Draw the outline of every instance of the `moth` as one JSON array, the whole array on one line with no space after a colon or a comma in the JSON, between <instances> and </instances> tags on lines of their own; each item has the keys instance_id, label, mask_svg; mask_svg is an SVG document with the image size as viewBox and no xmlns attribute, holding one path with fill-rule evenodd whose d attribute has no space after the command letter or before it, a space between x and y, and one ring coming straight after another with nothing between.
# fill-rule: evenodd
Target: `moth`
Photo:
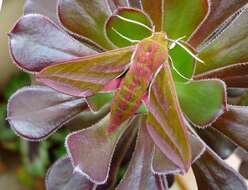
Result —
<instances>
[{"instance_id":1,"label":"moth","mask_svg":"<svg viewBox=\"0 0 248 190\"><path fill-rule=\"evenodd\" d=\"M177 40L170 40L164 32L160 32L152 34L152 36L142 40L135 45L84 57L60 64L50 66L42 70L37 76L38 80L57 90L70 95L82 98L88 98L99 92L102 93L114 91L114 95L111 106L110 115L110 120L108 129L109 135L113 132L125 121L134 115L143 102L147 109L147 128L155 143L161 147L161 151L180 168L182 172L187 170L190 166L191 162L191 153L190 146L188 142L188 134L177 96L174 81L172 75L172 69L176 70L168 53L169 48L173 48L176 44L180 45L197 59L192 53ZM162 147L160 141L164 142Z\"/></svg>"}]
</instances>

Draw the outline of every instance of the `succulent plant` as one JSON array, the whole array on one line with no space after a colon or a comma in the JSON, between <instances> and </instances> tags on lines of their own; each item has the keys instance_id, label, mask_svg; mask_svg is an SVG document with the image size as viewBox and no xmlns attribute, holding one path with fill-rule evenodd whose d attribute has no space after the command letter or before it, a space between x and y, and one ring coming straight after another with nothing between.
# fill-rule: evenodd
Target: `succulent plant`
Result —
<instances>
[{"instance_id":1,"label":"succulent plant","mask_svg":"<svg viewBox=\"0 0 248 190\"><path fill-rule=\"evenodd\" d=\"M247 189L243 179L240 175L224 163L223 159L229 156L238 146L248 151L247 107L240 103L245 97L244 93L231 88L246 88L248 52L248 0L187 0L183 1L175 0L60 0L27 0L23 14L9 34L10 51L14 61L18 67L34 75L40 85L22 88L10 98L8 108L8 120L13 130L23 138L33 141L43 140L64 125L72 132L66 137L67 156L62 158L51 167L47 175L46 185L48 190L65 189L116 189L120 190L137 189L168 189L167 179L168 175L184 175L192 166L199 189ZM116 178L125 165L127 167L120 182ZM235 95L236 101L232 100Z\"/></svg>"}]
</instances>

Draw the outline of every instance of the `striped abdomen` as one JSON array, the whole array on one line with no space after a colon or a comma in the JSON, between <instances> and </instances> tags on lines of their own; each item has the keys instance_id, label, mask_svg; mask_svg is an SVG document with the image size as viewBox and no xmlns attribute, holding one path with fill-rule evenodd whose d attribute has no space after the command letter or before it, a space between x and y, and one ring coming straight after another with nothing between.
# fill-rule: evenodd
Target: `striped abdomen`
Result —
<instances>
[{"instance_id":1,"label":"striped abdomen","mask_svg":"<svg viewBox=\"0 0 248 190\"><path fill-rule=\"evenodd\" d=\"M130 67L128 71L115 94L112 104L111 109L111 114L109 130L111 132L116 128L122 123L135 113L142 103L142 99L146 94L148 90L151 81L154 75L159 68L163 63L167 62L168 55L167 46L167 40L166 42L164 36L154 36L144 40L139 43L131 61Z\"/></svg>"}]
</instances>

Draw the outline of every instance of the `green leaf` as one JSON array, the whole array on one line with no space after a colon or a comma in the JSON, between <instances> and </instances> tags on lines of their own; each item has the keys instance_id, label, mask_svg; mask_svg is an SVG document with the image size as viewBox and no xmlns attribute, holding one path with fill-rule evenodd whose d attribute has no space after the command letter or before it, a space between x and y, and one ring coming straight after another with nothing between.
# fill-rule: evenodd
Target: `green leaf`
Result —
<instances>
[{"instance_id":1,"label":"green leaf","mask_svg":"<svg viewBox=\"0 0 248 190\"><path fill-rule=\"evenodd\" d=\"M147 127L150 134L153 140L158 147L165 156L172 162L184 173L188 170L191 164L191 150L189 142L189 139L186 127L186 123L184 121L183 114L180 109L175 87L169 65L164 66L166 67L162 67L160 71L151 85L151 89L149 95L147 103L147 107L149 111L148 116L147 123Z\"/></svg>"},{"instance_id":2,"label":"green leaf","mask_svg":"<svg viewBox=\"0 0 248 190\"><path fill-rule=\"evenodd\" d=\"M104 30L105 23L108 17L111 13L110 12L106 1L100 0L60 0L58 3L58 13L61 24L71 33L83 39L87 38L87 40L100 45L102 47L108 49L113 49L113 45L109 42L105 35Z\"/></svg>"},{"instance_id":3,"label":"green leaf","mask_svg":"<svg viewBox=\"0 0 248 190\"><path fill-rule=\"evenodd\" d=\"M173 61L173 63L177 71L173 70L172 71L173 77L175 81L187 81L186 78L191 79L194 71L194 58L184 49L181 46L177 45L174 48L169 51L169 55L170 55ZM179 71L179 75L178 73ZM183 76L180 76L181 75Z\"/></svg>"},{"instance_id":4,"label":"green leaf","mask_svg":"<svg viewBox=\"0 0 248 190\"><path fill-rule=\"evenodd\" d=\"M208 9L208 4L206 0L183 0L185 1L179 0L165 0L164 5L164 23L163 27L164 31L168 34L169 37L175 39L184 36L186 36L187 39L197 27L204 18L207 13Z\"/></svg>"},{"instance_id":5,"label":"green leaf","mask_svg":"<svg viewBox=\"0 0 248 190\"><path fill-rule=\"evenodd\" d=\"M127 48L119 49L97 54L92 56L88 56L68 62L47 67L41 71L38 75L38 80L46 84L46 85L59 91L73 96L83 97L87 97L92 95L104 89L104 87L112 81L123 73L128 67L133 51L133 47L129 47Z\"/></svg>"},{"instance_id":6,"label":"green leaf","mask_svg":"<svg viewBox=\"0 0 248 190\"><path fill-rule=\"evenodd\" d=\"M10 98L12 94L20 88L26 86L30 85L31 82L30 79L29 75L23 72L20 73L12 76L11 80L7 83L6 88L4 90L4 97L6 101Z\"/></svg>"},{"instance_id":7,"label":"green leaf","mask_svg":"<svg viewBox=\"0 0 248 190\"><path fill-rule=\"evenodd\" d=\"M115 45L119 47L123 47L135 44L141 40L148 37L152 35L152 24L149 18L144 13L139 10L130 8L118 8L109 19L107 22L106 27L106 32L108 37Z\"/></svg>"},{"instance_id":8,"label":"green leaf","mask_svg":"<svg viewBox=\"0 0 248 190\"><path fill-rule=\"evenodd\" d=\"M90 107L93 111L97 111L101 109L102 107L111 102L114 96L114 92L109 92L111 93L98 93L93 96L87 98L87 101Z\"/></svg>"},{"instance_id":9,"label":"green leaf","mask_svg":"<svg viewBox=\"0 0 248 190\"><path fill-rule=\"evenodd\" d=\"M209 80L193 81L186 83L176 83L177 92L181 107L183 111L190 121L194 124L198 126L206 126L210 124L218 118L226 109L226 97L225 86L222 81L217 79L212 79L214 80Z\"/></svg>"},{"instance_id":10,"label":"green leaf","mask_svg":"<svg viewBox=\"0 0 248 190\"><path fill-rule=\"evenodd\" d=\"M44 176L47 167L49 163L48 150L48 146L47 142L41 142L43 143L35 142L30 142L22 140L20 144L21 146L22 162L23 160L24 166L25 168L30 175L39 177Z\"/></svg>"}]
</instances>

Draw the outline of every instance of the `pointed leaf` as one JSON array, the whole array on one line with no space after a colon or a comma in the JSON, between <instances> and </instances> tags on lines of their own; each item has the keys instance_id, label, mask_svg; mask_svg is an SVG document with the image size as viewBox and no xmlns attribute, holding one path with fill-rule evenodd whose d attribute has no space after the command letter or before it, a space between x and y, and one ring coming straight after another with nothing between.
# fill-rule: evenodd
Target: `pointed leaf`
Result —
<instances>
[{"instance_id":1,"label":"pointed leaf","mask_svg":"<svg viewBox=\"0 0 248 190\"><path fill-rule=\"evenodd\" d=\"M132 55L133 50L132 46L127 48L119 49L102 53L96 55L84 57L82 58L48 67L41 71L38 76L38 81L42 82L50 87L67 94L74 96L83 97L87 97L92 95L104 89L105 85L106 85L114 79L121 75L127 68Z\"/></svg>"},{"instance_id":2,"label":"pointed leaf","mask_svg":"<svg viewBox=\"0 0 248 190\"><path fill-rule=\"evenodd\" d=\"M176 174L180 173L180 168L177 166L165 156L166 155L157 148L155 148L153 155L152 165L151 165L153 173L160 175L164 174L162 175Z\"/></svg>"},{"instance_id":3,"label":"pointed leaf","mask_svg":"<svg viewBox=\"0 0 248 190\"><path fill-rule=\"evenodd\" d=\"M53 132L59 128L88 107L86 103L83 99L79 99L59 93L48 88L39 86L35 86L31 87L25 87L19 90L9 99L8 108L7 118L13 130L19 135L24 138L35 141L44 139Z\"/></svg>"},{"instance_id":4,"label":"pointed leaf","mask_svg":"<svg viewBox=\"0 0 248 190\"><path fill-rule=\"evenodd\" d=\"M48 17L55 22L58 23L58 20L56 12L57 12L57 4L58 0L26 0L24 6L24 13L25 15L30 14L40 14Z\"/></svg>"},{"instance_id":5,"label":"pointed leaf","mask_svg":"<svg viewBox=\"0 0 248 190\"><path fill-rule=\"evenodd\" d=\"M86 177L79 173L75 171L74 170L70 160L69 157L65 157L60 159L52 165L52 167L48 170L46 178L46 189L49 190L62 190L60 189L67 190L93 190L95 185L86 178Z\"/></svg>"},{"instance_id":6,"label":"pointed leaf","mask_svg":"<svg viewBox=\"0 0 248 190\"><path fill-rule=\"evenodd\" d=\"M239 169L239 173L246 179L248 179L248 161L242 161Z\"/></svg>"},{"instance_id":7,"label":"pointed leaf","mask_svg":"<svg viewBox=\"0 0 248 190\"><path fill-rule=\"evenodd\" d=\"M228 23L228 18L233 16L239 9L247 3L247 0L211 0L209 11L207 16L204 20L203 22L194 33L190 40L189 39L189 43L195 47L199 46L203 41L208 41L207 37L212 38L217 34L214 32L212 37L210 34L216 30L220 30L221 32L221 28L218 29L219 26L223 23L223 24Z\"/></svg>"},{"instance_id":8,"label":"pointed leaf","mask_svg":"<svg viewBox=\"0 0 248 190\"><path fill-rule=\"evenodd\" d=\"M248 141L247 137L248 133L248 116L247 118L248 111L247 107L239 106L228 106L228 111L223 114L213 125L213 127L222 133L233 141L233 142L241 147L247 151L248 151Z\"/></svg>"},{"instance_id":9,"label":"pointed leaf","mask_svg":"<svg viewBox=\"0 0 248 190\"><path fill-rule=\"evenodd\" d=\"M111 41L114 44L119 47L124 47L136 44L139 41L152 35L152 24L148 16L144 14L145 13L137 9L129 8L118 8L108 20L106 24L106 33L108 37Z\"/></svg>"},{"instance_id":10,"label":"pointed leaf","mask_svg":"<svg viewBox=\"0 0 248 190\"><path fill-rule=\"evenodd\" d=\"M99 0L59 0L58 6L58 10L59 18L61 23L68 31L77 36L83 38L87 38L93 42L97 43L102 47L108 49L112 49L113 47L106 37L104 31L105 23L107 19L110 14L110 11L108 6L107 1Z\"/></svg>"},{"instance_id":11,"label":"pointed leaf","mask_svg":"<svg viewBox=\"0 0 248 190\"><path fill-rule=\"evenodd\" d=\"M16 64L23 69L29 71L36 72L50 65L66 61L87 55L90 55L96 53L95 51L90 49L86 46L82 44L78 41L74 39L48 19L48 18L41 15L35 15L32 14L21 17L20 19L14 27L9 34L9 38L10 50L12 56Z\"/></svg>"},{"instance_id":12,"label":"pointed leaf","mask_svg":"<svg viewBox=\"0 0 248 190\"><path fill-rule=\"evenodd\" d=\"M146 121L146 117L140 117L138 125L139 127L139 131L136 144L135 150L134 152L127 171L125 175L123 180L120 183L117 188L117 190L125 190L129 189L142 190L158 190L160 189L156 181L156 176L152 173L151 168L152 152L154 145L152 141L149 136L148 132L144 126Z\"/></svg>"},{"instance_id":13,"label":"pointed leaf","mask_svg":"<svg viewBox=\"0 0 248 190\"><path fill-rule=\"evenodd\" d=\"M198 73L202 73L214 69L233 64L240 63L248 61L248 18L247 20L248 14L248 5L240 12L224 31L215 39L211 41L211 43L206 45L201 51L198 56L207 64L197 64L196 71Z\"/></svg>"},{"instance_id":14,"label":"pointed leaf","mask_svg":"<svg viewBox=\"0 0 248 190\"><path fill-rule=\"evenodd\" d=\"M153 22L155 27L155 31L160 32L162 30L164 10L163 6L164 0L156 0L151 3L151 1L149 0L141 0L141 2L144 12L145 12L149 15Z\"/></svg>"},{"instance_id":15,"label":"pointed leaf","mask_svg":"<svg viewBox=\"0 0 248 190\"><path fill-rule=\"evenodd\" d=\"M196 178L197 184L199 189L216 190L247 190L247 187L244 181L241 176L224 162L219 157L209 150L202 155L200 159L193 164L193 170Z\"/></svg>"},{"instance_id":16,"label":"pointed leaf","mask_svg":"<svg viewBox=\"0 0 248 190\"><path fill-rule=\"evenodd\" d=\"M118 175L120 175L121 170L126 161L130 159L128 158L131 157L131 153L133 149L135 142L139 125L139 117L135 117L132 121L132 127L129 127L125 132L120 138L118 143L115 149L115 153L114 153L110 168L110 171L108 179L106 183L102 185L99 185L96 190L110 190L114 189L115 186L116 188L116 184L118 181Z\"/></svg>"},{"instance_id":17,"label":"pointed leaf","mask_svg":"<svg viewBox=\"0 0 248 190\"><path fill-rule=\"evenodd\" d=\"M177 92L180 102L181 108L188 118L194 125L199 126L208 126L220 116L226 109L226 98L225 85L222 81L215 79L210 80L193 81L186 83L176 83Z\"/></svg>"},{"instance_id":18,"label":"pointed leaf","mask_svg":"<svg viewBox=\"0 0 248 190\"><path fill-rule=\"evenodd\" d=\"M174 39L179 38L185 35L187 39L201 22L204 18L206 15L208 11L208 1L206 0L188 0L184 1L178 0L165 0L164 5L164 22L163 27L164 31L168 34L169 37Z\"/></svg>"},{"instance_id":19,"label":"pointed leaf","mask_svg":"<svg viewBox=\"0 0 248 190\"><path fill-rule=\"evenodd\" d=\"M172 162L181 169L182 173L185 173L189 168L191 164L191 151L188 139L187 129L186 128L182 112L181 112L179 104L176 93L175 87L170 69L170 67L167 63L159 72L156 77L151 86L148 103L147 107L149 111L148 115L147 126L149 132L153 140L158 147L166 156Z\"/></svg>"},{"instance_id":20,"label":"pointed leaf","mask_svg":"<svg viewBox=\"0 0 248 190\"><path fill-rule=\"evenodd\" d=\"M226 159L236 150L237 146L232 143L227 137L220 132L215 129L211 126L211 127L204 129L195 128L195 129L198 134L212 150L216 152L222 159Z\"/></svg>"},{"instance_id":21,"label":"pointed leaf","mask_svg":"<svg viewBox=\"0 0 248 190\"><path fill-rule=\"evenodd\" d=\"M128 7L128 3L127 0L108 0L108 2L109 6L113 13L117 8L122 7Z\"/></svg>"},{"instance_id":22,"label":"pointed leaf","mask_svg":"<svg viewBox=\"0 0 248 190\"><path fill-rule=\"evenodd\" d=\"M218 78L224 81L228 87L243 88L247 88L248 86L248 61L247 63L233 64L235 65L226 66L222 68L216 69L212 71L201 74L194 77L196 79L203 79L214 78Z\"/></svg>"},{"instance_id":23,"label":"pointed leaf","mask_svg":"<svg viewBox=\"0 0 248 190\"><path fill-rule=\"evenodd\" d=\"M96 124L92 127L75 132L69 135L66 140L67 151L69 152L69 155L76 170L86 176L93 182L99 184L104 184L107 180L109 173L110 165L116 145L119 139L128 127L130 123L127 121L117 130L114 133L110 134L106 131L109 124L109 114L103 120Z\"/></svg>"},{"instance_id":24,"label":"pointed leaf","mask_svg":"<svg viewBox=\"0 0 248 190\"><path fill-rule=\"evenodd\" d=\"M180 168L176 166L173 162L168 159L167 158L160 150L156 148L154 152L152 163L152 169L154 173L161 175L161 174L166 175L171 174L180 173ZM192 153L192 163L193 163L202 155L205 150L205 146L198 138L191 134L190 133L189 137Z\"/></svg>"}]
</instances>

